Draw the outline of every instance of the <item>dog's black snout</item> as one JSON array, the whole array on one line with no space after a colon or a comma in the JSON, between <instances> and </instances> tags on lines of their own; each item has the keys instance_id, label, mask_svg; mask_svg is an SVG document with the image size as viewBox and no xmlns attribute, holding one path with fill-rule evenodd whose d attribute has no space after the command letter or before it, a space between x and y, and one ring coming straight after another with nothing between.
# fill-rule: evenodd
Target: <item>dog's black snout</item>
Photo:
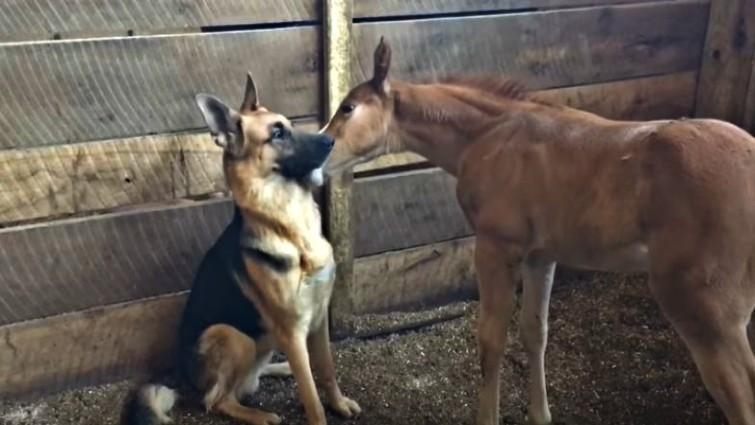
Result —
<instances>
[{"instance_id":1,"label":"dog's black snout","mask_svg":"<svg viewBox=\"0 0 755 425\"><path fill-rule=\"evenodd\" d=\"M335 143L335 139L333 137L326 135L322 135L322 142L324 146L328 148L332 148L333 147Z\"/></svg>"}]
</instances>

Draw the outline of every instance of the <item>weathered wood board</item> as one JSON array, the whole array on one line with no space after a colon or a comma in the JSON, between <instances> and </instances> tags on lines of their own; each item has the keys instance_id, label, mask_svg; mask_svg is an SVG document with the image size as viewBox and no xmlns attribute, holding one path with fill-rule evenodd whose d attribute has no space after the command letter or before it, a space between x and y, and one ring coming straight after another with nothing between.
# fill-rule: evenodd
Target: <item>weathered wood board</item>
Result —
<instances>
[{"instance_id":1,"label":"weathered wood board","mask_svg":"<svg viewBox=\"0 0 755 425\"><path fill-rule=\"evenodd\" d=\"M7 43L0 46L0 149L23 148L204 128L204 123L194 101L196 92L212 92L234 106L241 102L247 71L251 71L261 91L261 100L269 108L293 117L317 115L319 111L319 53L317 29L312 25L297 28L184 35L133 37L39 43Z\"/></svg>"},{"instance_id":2,"label":"weathered wood board","mask_svg":"<svg viewBox=\"0 0 755 425\"><path fill-rule=\"evenodd\" d=\"M52 146L43 148L0 151L0 224L26 221L44 217L53 217L92 211L100 211L130 205L202 195L226 190L221 165L222 150L215 145L207 133L175 133L166 135L137 137L125 139ZM293 122L295 127L307 131L316 131L319 126L314 119Z\"/></svg>"},{"instance_id":3,"label":"weathered wood board","mask_svg":"<svg viewBox=\"0 0 755 425\"><path fill-rule=\"evenodd\" d=\"M685 0L621 6L583 8L534 13L450 18L439 20L396 21L358 24L354 26L355 52L353 75L354 81L362 81L371 76L373 51L380 37L385 35L393 50L391 76L397 79L433 79L455 73L506 73L514 77L523 77L536 89L579 85L693 70L699 66L708 14L708 2L698 0Z\"/></svg>"},{"instance_id":4,"label":"weathered wood board","mask_svg":"<svg viewBox=\"0 0 755 425\"><path fill-rule=\"evenodd\" d=\"M433 168L359 179L354 189L354 198L355 256L360 257L390 250L400 249L468 236L473 233L455 199L455 178L440 169Z\"/></svg>"},{"instance_id":5,"label":"weathered wood board","mask_svg":"<svg viewBox=\"0 0 755 425\"><path fill-rule=\"evenodd\" d=\"M535 94L537 98L592 112L611 119L642 120L688 117L692 115L694 108L697 72L688 72L606 83L547 90Z\"/></svg>"},{"instance_id":6,"label":"weathered wood board","mask_svg":"<svg viewBox=\"0 0 755 425\"><path fill-rule=\"evenodd\" d=\"M752 70L749 82L749 86L745 111L744 128L748 130L751 134L755 134L755 56L753 56Z\"/></svg>"},{"instance_id":7,"label":"weathered wood board","mask_svg":"<svg viewBox=\"0 0 755 425\"><path fill-rule=\"evenodd\" d=\"M0 398L24 396L58 391L76 385L96 384L161 368L170 364L175 343L177 326L186 297L183 293L118 305L104 306L84 311L0 327Z\"/></svg>"},{"instance_id":8,"label":"weathered wood board","mask_svg":"<svg viewBox=\"0 0 755 425\"><path fill-rule=\"evenodd\" d=\"M126 35L128 30L135 33L197 30L201 27L317 20L316 0L278 0L274 2L263 0L157 0L150 1L130 0L4 0L0 5L0 42L27 40L50 39L56 36L65 37L83 35Z\"/></svg>"},{"instance_id":9,"label":"weathered wood board","mask_svg":"<svg viewBox=\"0 0 755 425\"><path fill-rule=\"evenodd\" d=\"M638 3L647 0L414 0L410 1L402 0L354 0L354 14L356 18L364 18L395 17L407 15L422 15L484 12L489 13L499 11L517 11L539 9L539 10L566 7L592 6L598 4L608 5L615 4Z\"/></svg>"},{"instance_id":10,"label":"weathered wood board","mask_svg":"<svg viewBox=\"0 0 755 425\"><path fill-rule=\"evenodd\" d=\"M232 210L230 202L222 199L197 204L135 211L10 228L0 229L0 325L178 291L187 289L205 252L217 238L230 220Z\"/></svg>"},{"instance_id":11,"label":"weathered wood board","mask_svg":"<svg viewBox=\"0 0 755 425\"><path fill-rule=\"evenodd\" d=\"M747 89L752 71L753 54L755 50L755 0L712 0L710 13L697 95L696 116L723 119L742 126L744 119L747 105Z\"/></svg>"},{"instance_id":12,"label":"weathered wood board","mask_svg":"<svg viewBox=\"0 0 755 425\"><path fill-rule=\"evenodd\" d=\"M404 310L416 310L438 306L450 301L470 298L476 294L476 284L473 264L474 238L471 237L424 245L399 251L393 251L356 259L354 267L354 279L349 288L349 295L352 300L353 309L352 314L380 313Z\"/></svg>"}]
</instances>

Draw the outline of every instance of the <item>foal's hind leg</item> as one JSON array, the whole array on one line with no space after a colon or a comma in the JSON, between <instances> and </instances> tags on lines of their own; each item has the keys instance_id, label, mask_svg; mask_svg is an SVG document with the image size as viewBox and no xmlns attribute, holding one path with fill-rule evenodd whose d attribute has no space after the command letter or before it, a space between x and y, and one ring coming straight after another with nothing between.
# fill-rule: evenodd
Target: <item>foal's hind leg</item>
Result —
<instances>
[{"instance_id":1,"label":"foal's hind leg","mask_svg":"<svg viewBox=\"0 0 755 425\"><path fill-rule=\"evenodd\" d=\"M536 425L542 425L551 423L551 417L547 397L544 358L547 341L548 315L548 310L556 263L543 261L536 258L528 258L524 263L522 269L523 286L522 307L520 323L520 335L527 354L529 366L529 402L528 411L529 421Z\"/></svg>"},{"instance_id":2,"label":"foal's hind leg","mask_svg":"<svg viewBox=\"0 0 755 425\"><path fill-rule=\"evenodd\" d=\"M482 375L482 384L480 389L477 421L477 425L499 425L499 381L501 361L514 304L515 288L515 271L520 265L520 258L505 245L503 246L479 234L476 242L475 261L478 277L480 304L478 327L479 358Z\"/></svg>"},{"instance_id":3,"label":"foal's hind leg","mask_svg":"<svg viewBox=\"0 0 755 425\"><path fill-rule=\"evenodd\" d=\"M750 313L747 302L735 296L719 286L690 279L691 274L680 276L653 274L651 278L651 287L663 310L690 350L706 387L726 416L731 425L755 425L755 363L747 336L746 328ZM723 284L738 284L728 282Z\"/></svg>"}]
</instances>

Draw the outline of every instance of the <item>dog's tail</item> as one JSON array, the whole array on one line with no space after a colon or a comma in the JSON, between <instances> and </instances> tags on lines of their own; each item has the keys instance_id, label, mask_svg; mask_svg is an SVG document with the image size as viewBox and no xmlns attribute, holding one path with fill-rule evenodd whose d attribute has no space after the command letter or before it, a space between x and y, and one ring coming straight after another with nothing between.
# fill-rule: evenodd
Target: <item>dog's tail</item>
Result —
<instances>
[{"instance_id":1,"label":"dog's tail","mask_svg":"<svg viewBox=\"0 0 755 425\"><path fill-rule=\"evenodd\" d=\"M126 401L121 421L122 425L157 425L172 422L168 414L175 404L177 397L176 391L162 384L148 384L140 387L133 392Z\"/></svg>"}]
</instances>

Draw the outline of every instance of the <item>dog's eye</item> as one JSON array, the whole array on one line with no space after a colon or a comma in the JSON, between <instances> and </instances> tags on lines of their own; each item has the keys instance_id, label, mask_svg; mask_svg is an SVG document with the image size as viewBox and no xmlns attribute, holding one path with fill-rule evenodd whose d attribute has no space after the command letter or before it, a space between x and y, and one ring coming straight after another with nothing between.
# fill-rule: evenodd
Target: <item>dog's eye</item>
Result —
<instances>
[{"instance_id":1,"label":"dog's eye","mask_svg":"<svg viewBox=\"0 0 755 425\"><path fill-rule=\"evenodd\" d=\"M271 130L271 140L279 139L283 137L285 133L285 127L282 123L278 122L278 123L274 124Z\"/></svg>"},{"instance_id":2,"label":"dog's eye","mask_svg":"<svg viewBox=\"0 0 755 425\"><path fill-rule=\"evenodd\" d=\"M343 103L340 108L340 112L345 115L349 115L350 114L354 111L356 106L354 104L348 103Z\"/></svg>"}]
</instances>

